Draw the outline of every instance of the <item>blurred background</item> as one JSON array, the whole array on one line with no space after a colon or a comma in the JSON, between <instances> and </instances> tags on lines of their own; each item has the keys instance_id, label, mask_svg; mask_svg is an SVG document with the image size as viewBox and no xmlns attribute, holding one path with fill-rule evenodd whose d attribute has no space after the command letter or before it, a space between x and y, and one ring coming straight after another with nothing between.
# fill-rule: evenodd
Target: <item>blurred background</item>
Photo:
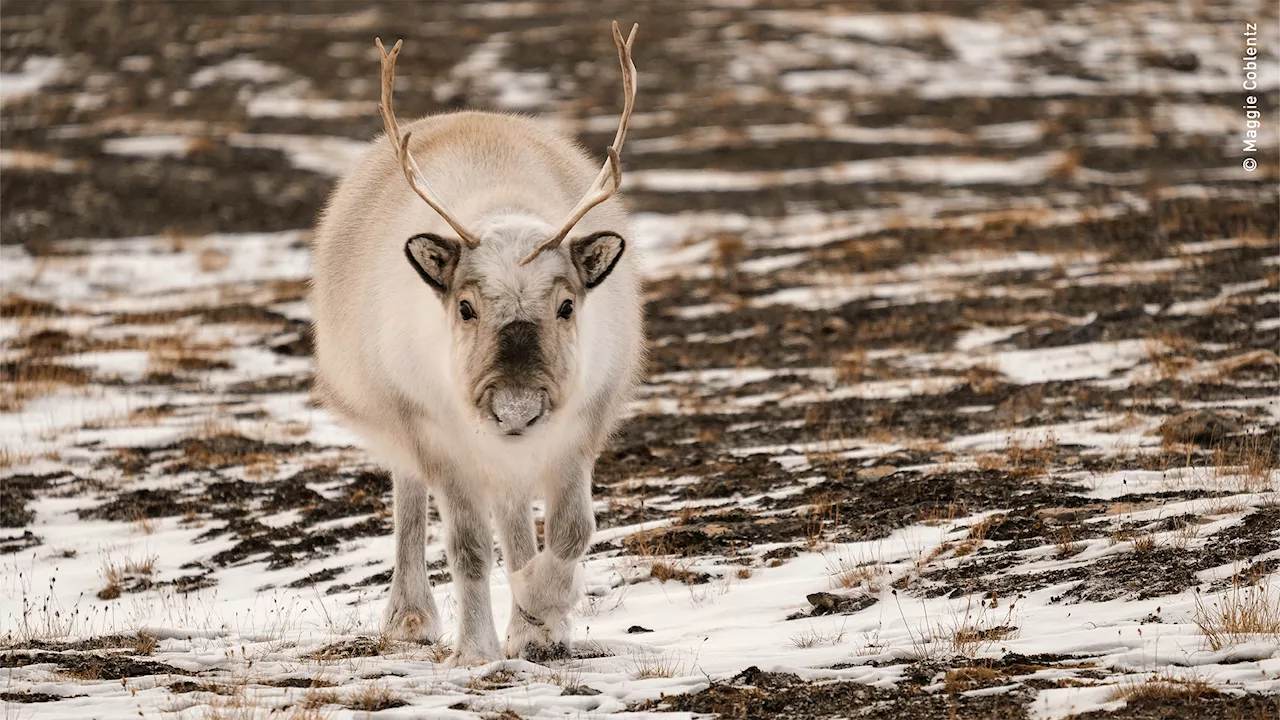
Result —
<instances>
[{"instance_id":1,"label":"blurred background","mask_svg":"<svg viewBox=\"0 0 1280 720\"><path fill-rule=\"evenodd\" d=\"M1275 4L1267 2L1006 1L926 0L833 3L647 2L642 3L261 1L69 2L5 0L0 41L3 96L3 240L36 251L56 239L278 230L310 227L336 176L376 131L377 59L372 37L405 38L396 102L403 117L466 107L553 115L597 151L610 141L621 92L607 21L641 24L635 59L642 76L638 112L626 153L627 193L636 210L663 215L730 212L756 218L895 207L905 214L944 212L968 197L1007 207L1096 206L1149 193L1152 185L1198 181L1252 188L1274 184L1276 135ZM1264 140L1260 171L1241 173L1243 24L1250 18L1262 26ZM786 172L806 169L808 174L714 187L658 171ZM881 160L825 175L812 170ZM947 157L962 160L968 170L948 171Z\"/></svg>"},{"instance_id":2,"label":"blurred background","mask_svg":"<svg viewBox=\"0 0 1280 720\"><path fill-rule=\"evenodd\" d=\"M497 699L524 712L623 709L745 668L845 668L900 717L994 717L994 707L1057 693L1054 708L1115 706L1098 673L1186 663L1202 634L1217 652L1225 632L1200 598L1259 581L1272 637L1280 637L1280 585L1272 581L1280 522L1274 493L1280 480L1280 270L1278 5L1272 0L964 0L573 2L98 1L4 0L0 10L0 622L6 643L68 652L10 661L6 691L57 700L86 688L121 717L176 707L170 695L192 693L181 667L233 684L281 673L257 689L200 694L199 703L261 700L268 707L377 709L345 694L307 704L307 676L344 684L389 683L400 703L507 710L474 696L517 681L474 682L462 672L425 691L415 683L448 654L385 646L376 636L393 557L390 477L311 398L307 242L328 191L380 130L377 37L406 42L396 70L399 118L472 107L551 117L600 158L616 129L623 91L608 22L637 23L638 101L623 155L623 193L635 212L627 249L644 253L650 370L620 434L598 461L593 487L600 533L585 562L590 594L578 611L597 643L575 647L595 694L523 687ZM962 695L934 663L903 670L906 661L997 651L1073 661L1008 693ZM1275 693L1278 661L1199 653L1194 679ZM1244 154L1246 23L1258 25L1260 150ZM158 681L124 686L93 650L118 646L151 658L122 670ZM447 627L457 619L439 537L427 550ZM844 717L853 701L833 683L794 696L827 699L826 717ZM1256 696L1205 694L1252 718ZM631 656L636 623L660 664ZM1043 668L1010 662L987 686ZM495 608L506 613L506 582L494 573ZM81 685L46 675L55 661ZM1187 705L1157 716L1207 716Z\"/></svg>"}]
</instances>

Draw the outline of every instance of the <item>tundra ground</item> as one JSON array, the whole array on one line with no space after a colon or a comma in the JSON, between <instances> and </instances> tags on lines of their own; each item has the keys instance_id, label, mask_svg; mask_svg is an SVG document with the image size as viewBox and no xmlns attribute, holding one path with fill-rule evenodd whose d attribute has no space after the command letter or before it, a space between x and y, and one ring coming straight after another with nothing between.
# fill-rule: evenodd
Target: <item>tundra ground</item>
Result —
<instances>
[{"instance_id":1,"label":"tundra ground","mask_svg":"<svg viewBox=\"0 0 1280 720\"><path fill-rule=\"evenodd\" d=\"M1280 228L1274 131L1251 174L1241 169L1243 23L1276 28L1274 3L984 2L730 3L340 3L336 2L54 3L6 0L0 25L0 263L3 384L0 388L0 661L6 717L308 718L718 714L723 717L1270 718L1280 716L1280 406ZM597 150L611 141L621 94L607 20L641 23L635 54L641 90L624 157L624 190L636 213L629 246L645 254L650 371L621 433L596 466L597 524L572 657L453 669L447 647L392 643L377 632L393 563L389 477L312 398L306 288L309 229L334 179L378 130L375 36L406 39L396 100L401 117L468 106L549 114ZM447 629L456 627L453 589L438 536L429 549ZM1274 124L1280 79L1264 75L1260 104ZM503 628L508 583L500 562L492 582ZM1274 68L1277 38L1260 45Z\"/></svg>"}]
</instances>

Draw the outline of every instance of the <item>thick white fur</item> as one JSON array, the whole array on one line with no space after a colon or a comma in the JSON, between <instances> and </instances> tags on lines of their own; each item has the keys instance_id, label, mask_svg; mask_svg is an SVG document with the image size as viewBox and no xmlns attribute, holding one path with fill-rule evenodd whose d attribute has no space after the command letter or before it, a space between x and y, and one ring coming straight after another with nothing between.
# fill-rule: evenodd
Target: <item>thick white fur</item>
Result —
<instances>
[{"instance_id":1,"label":"thick white fur","mask_svg":"<svg viewBox=\"0 0 1280 720\"><path fill-rule=\"evenodd\" d=\"M421 232L456 237L447 224L409 189L391 145L381 136L338 185L321 218L314 240L312 298L315 327L316 385L319 398L365 438L378 459L390 466L397 489L397 536L400 543L386 629L398 635L431 642L443 630L413 548L423 532L412 524L426 493L411 492L403 483L425 483L440 503L447 530L471 538L482 531L492 545L486 516L504 502L525 503L533 496L548 497L549 523L559 496L580 497L584 482L589 516L590 468L628 400L644 355L638 254L631 242L610 276L577 305L576 369L558 409L517 441L498 434L479 419L460 372L463 359L451 343L451 308L417 274L404 255L405 240ZM423 118L401 128L412 133L411 150L434 196L483 242L477 250L487 272L515 293L568 262L569 242L521 268L518 261L556 228L588 187L600 167L575 142L538 120L473 111ZM514 584L522 608L543 607L545 626L533 627L514 610L505 652L518 654L526 642L564 642L578 582L556 582L580 562L582 542L574 541L559 556L548 547L535 558L507 557L509 574L528 565ZM452 556L462 601L458 649L460 662L484 662L497 654L487 589L461 579ZM569 239L608 229L628 238L627 215L616 197L592 210L575 228ZM595 521L578 510L561 514L589 526L565 529L590 533ZM459 508L476 508L487 521L470 519ZM482 563L491 549L473 547ZM510 532L520 535L520 521L512 521Z\"/></svg>"}]
</instances>

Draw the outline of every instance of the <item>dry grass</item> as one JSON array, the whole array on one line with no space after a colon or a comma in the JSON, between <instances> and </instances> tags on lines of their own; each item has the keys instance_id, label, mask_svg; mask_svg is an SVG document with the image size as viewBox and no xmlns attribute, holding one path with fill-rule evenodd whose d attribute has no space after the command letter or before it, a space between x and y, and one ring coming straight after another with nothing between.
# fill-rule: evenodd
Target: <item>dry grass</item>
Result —
<instances>
[{"instance_id":1,"label":"dry grass","mask_svg":"<svg viewBox=\"0 0 1280 720\"><path fill-rule=\"evenodd\" d=\"M991 605L979 599L975 607L975 598L970 596L962 610L945 619L935 621L927 619L924 624L912 629L908 622L912 651L910 655L913 659L928 661L943 660L956 656L972 659L985 650L1000 642L1016 637L1020 629L1014 625L1016 613L1016 604L1008 604L1002 615L997 613L994 600ZM900 615L903 610L899 604ZM907 617L903 614L904 623Z\"/></svg>"},{"instance_id":2,"label":"dry grass","mask_svg":"<svg viewBox=\"0 0 1280 720\"><path fill-rule=\"evenodd\" d=\"M134 648L135 655L148 656L152 654L158 645L158 640L156 636L143 630L138 633Z\"/></svg>"},{"instance_id":3,"label":"dry grass","mask_svg":"<svg viewBox=\"0 0 1280 720\"><path fill-rule=\"evenodd\" d=\"M229 264L229 257L226 252L215 248L207 248L199 252L197 259L197 264L200 271L208 273L224 270Z\"/></svg>"},{"instance_id":4,"label":"dry grass","mask_svg":"<svg viewBox=\"0 0 1280 720\"><path fill-rule=\"evenodd\" d=\"M1157 377L1161 380L1176 383L1180 382L1185 372L1196 364L1193 358L1194 342L1177 333L1166 332L1146 341L1145 348L1146 359L1152 366Z\"/></svg>"},{"instance_id":5,"label":"dry grass","mask_svg":"<svg viewBox=\"0 0 1280 720\"><path fill-rule=\"evenodd\" d=\"M1074 531L1068 526L1064 526L1058 529L1055 539L1055 548L1061 558L1068 558L1078 554L1084 550L1086 546L1084 542L1075 540Z\"/></svg>"},{"instance_id":6,"label":"dry grass","mask_svg":"<svg viewBox=\"0 0 1280 720\"><path fill-rule=\"evenodd\" d=\"M983 454L976 457L976 463L979 470L986 471L1000 471L1007 470L1009 466L1004 456L996 454Z\"/></svg>"},{"instance_id":7,"label":"dry grass","mask_svg":"<svg viewBox=\"0 0 1280 720\"><path fill-rule=\"evenodd\" d=\"M5 469L16 466L25 465L31 462L35 455L8 448L0 448L0 469Z\"/></svg>"},{"instance_id":8,"label":"dry grass","mask_svg":"<svg viewBox=\"0 0 1280 720\"><path fill-rule=\"evenodd\" d=\"M861 587L871 594L879 593L884 587L889 575L888 567L881 561L864 557L856 557L845 547L836 552L822 554L833 587L848 589Z\"/></svg>"},{"instance_id":9,"label":"dry grass","mask_svg":"<svg viewBox=\"0 0 1280 720\"><path fill-rule=\"evenodd\" d=\"M740 236L729 234L720 234L713 238L713 250L711 259L714 266L724 274L729 275L736 273L738 264L746 254L748 250L747 242Z\"/></svg>"},{"instance_id":10,"label":"dry grass","mask_svg":"<svg viewBox=\"0 0 1280 720\"><path fill-rule=\"evenodd\" d=\"M311 688L304 696L300 704L301 708L312 709L318 709L326 706L341 705L343 700L336 690L328 689Z\"/></svg>"},{"instance_id":11,"label":"dry grass","mask_svg":"<svg viewBox=\"0 0 1280 720\"><path fill-rule=\"evenodd\" d=\"M1174 701L1196 700L1208 696L1220 695L1219 691L1207 682L1196 679L1185 679L1156 675L1142 682L1118 684L1109 699L1113 700L1169 702Z\"/></svg>"},{"instance_id":12,"label":"dry grass","mask_svg":"<svg viewBox=\"0 0 1280 720\"><path fill-rule=\"evenodd\" d=\"M826 528L839 528L841 514L840 507L834 503L826 502L817 505L809 509L804 515L805 549L809 551L823 551L829 544L826 539ZM839 477L834 479L838 482L844 478Z\"/></svg>"},{"instance_id":13,"label":"dry grass","mask_svg":"<svg viewBox=\"0 0 1280 720\"><path fill-rule=\"evenodd\" d=\"M999 683L1004 676L996 670L982 666L955 668L946 672L944 683L945 690L950 693L962 692Z\"/></svg>"},{"instance_id":14,"label":"dry grass","mask_svg":"<svg viewBox=\"0 0 1280 720\"><path fill-rule=\"evenodd\" d=\"M1155 537L1151 534L1144 534L1132 538L1132 548L1135 553L1147 553L1152 551L1156 548L1157 544Z\"/></svg>"},{"instance_id":15,"label":"dry grass","mask_svg":"<svg viewBox=\"0 0 1280 720\"><path fill-rule=\"evenodd\" d=\"M1245 492L1263 492L1273 490L1272 476L1279 466L1272 436L1259 434L1250 434L1218 442L1214 448L1213 461L1218 473L1234 471L1242 475L1241 490Z\"/></svg>"},{"instance_id":16,"label":"dry grass","mask_svg":"<svg viewBox=\"0 0 1280 720\"><path fill-rule=\"evenodd\" d=\"M438 640L434 643L426 648L427 656L434 664L441 664L445 662L452 656L453 652L452 647L442 640Z\"/></svg>"},{"instance_id":17,"label":"dry grass","mask_svg":"<svg viewBox=\"0 0 1280 720\"><path fill-rule=\"evenodd\" d=\"M984 647L1013 638L1017 635L1019 628L1008 625L991 626L981 619L975 621L971 618L966 618L965 624L955 629L952 638L953 646L956 653L965 657L973 657Z\"/></svg>"},{"instance_id":18,"label":"dry grass","mask_svg":"<svg viewBox=\"0 0 1280 720\"><path fill-rule=\"evenodd\" d=\"M465 685L469 689L481 691L506 688L515 684L517 680L516 672L507 668L499 668L486 674L470 678Z\"/></svg>"},{"instance_id":19,"label":"dry grass","mask_svg":"<svg viewBox=\"0 0 1280 720\"><path fill-rule=\"evenodd\" d=\"M104 586L98 593L98 598L104 600L112 600L120 597L124 590L127 581L148 577L154 573L155 555L141 560L129 560L120 565L108 562L104 565L103 572Z\"/></svg>"},{"instance_id":20,"label":"dry grass","mask_svg":"<svg viewBox=\"0 0 1280 720\"><path fill-rule=\"evenodd\" d=\"M998 388L1002 374L995 366L983 364L978 364L970 367L965 376L965 380L974 392L983 395L992 393Z\"/></svg>"},{"instance_id":21,"label":"dry grass","mask_svg":"<svg viewBox=\"0 0 1280 720\"><path fill-rule=\"evenodd\" d=\"M642 558L660 557L670 554L665 537L666 532L664 528L637 532L623 539L623 546L632 554Z\"/></svg>"},{"instance_id":22,"label":"dry grass","mask_svg":"<svg viewBox=\"0 0 1280 720\"><path fill-rule=\"evenodd\" d=\"M341 706L346 709L361 712L373 712L408 705L407 701L384 683L373 682L342 693L332 689L310 688L299 704L300 709L313 711L332 706Z\"/></svg>"},{"instance_id":23,"label":"dry grass","mask_svg":"<svg viewBox=\"0 0 1280 720\"><path fill-rule=\"evenodd\" d=\"M812 628L792 636L789 641L797 648L804 649L825 645L837 645L844 641L846 633L842 626L839 630L825 631L820 631Z\"/></svg>"},{"instance_id":24,"label":"dry grass","mask_svg":"<svg viewBox=\"0 0 1280 720\"><path fill-rule=\"evenodd\" d=\"M1027 446L1011 438L1005 450L1005 457L1010 476L1017 478L1035 478L1045 475L1057 445L1057 439L1050 433L1039 445Z\"/></svg>"},{"instance_id":25,"label":"dry grass","mask_svg":"<svg viewBox=\"0 0 1280 720\"><path fill-rule=\"evenodd\" d=\"M861 382L865 374L867 353L866 349L860 348L845 354L835 364L836 379L839 383L849 385Z\"/></svg>"},{"instance_id":26,"label":"dry grass","mask_svg":"<svg viewBox=\"0 0 1280 720\"><path fill-rule=\"evenodd\" d=\"M695 571L680 567L674 563L666 561L653 562L650 568L649 577L663 583L672 580L689 585L695 584L703 575Z\"/></svg>"},{"instance_id":27,"label":"dry grass","mask_svg":"<svg viewBox=\"0 0 1280 720\"><path fill-rule=\"evenodd\" d=\"M993 518L987 517L981 521L970 526L965 540L959 543L956 547L953 554L956 557L960 557L970 554L981 546L992 524Z\"/></svg>"},{"instance_id":28,"label":"dry grass","mask_svg":"<svg viewBox=\"0 0 1280 720\"><path fill-rule=\"evenodd\" d=\"M79 389L87 386L92 375L87 371L79 368L28 359L21 359L8 364L0 377L0 412L20 412L28 401L54 393L62 389Z\"/></svg>"},{"instance_id":29,"label":"dry grass","mask_svg":"<svg viewBox=\"0 0 1280 720\"><path fill-rule=\"evenodd\" d=\"M243 435L237 427L224 421L210 418L200 423L187 435L182 459L192 468L211 469L238 466L245 467L246 476L254 479L272 476L278 467L279 459L278 454L268 451L260 451L255 439Z\"/></svg>"},{"instance_id":30,"label":"dry grass","mask_svg":"<svg viewBox=\"0 0 1280 720\"><path fill-rule=\"evenodd\" d=\"M920 521L923 525L934 526L948 524L952 523L956 518L967 514L963 505L958 505L953 502L949 502L946 506L929 508L924 511L921 516Z\"/></svg>"},{"instance_id":31,"label":"dry grass","mask_svg":"<svg viewBox=\"0 0 1280 720\"><path fill-rule=\"evenodd\" d=\"M679 662L674 655L658 654L638 654L631 657L633 677L638 680L657 678L670 678L679 675L684 669L683 663Z\"/></svg>"},{"instance_id":32,"label":"dry grass","mask_svg":"<svg viewBox=\"0 0 1280 720\"><path fill-rule=\"evenodd\" d=\"M228 369L232 366L229 362L219 359L218 355L229 347L228 343L208 344L192 342L187 335L173 335L171 336L150 336L140 343L142 349L148 353L148 373L153 376L170 376L186 372L200 372L217 369Z\"/></svg>"},{"instance_id":33,"label":"dry grass","mask_svg":"<svg viewBox=\"0 0 1280 720\"><path fill-rule=\"evenodd\" d=\"M1242 640L1254 637L1280 638L1280 598L1267 578L1255 585L1240 585L1238 580L1229 591L1222 593L1208 604L1198 595L1193 620L1207 640L1214 651L1233 645Z\"/></svg>"}]
</instances>

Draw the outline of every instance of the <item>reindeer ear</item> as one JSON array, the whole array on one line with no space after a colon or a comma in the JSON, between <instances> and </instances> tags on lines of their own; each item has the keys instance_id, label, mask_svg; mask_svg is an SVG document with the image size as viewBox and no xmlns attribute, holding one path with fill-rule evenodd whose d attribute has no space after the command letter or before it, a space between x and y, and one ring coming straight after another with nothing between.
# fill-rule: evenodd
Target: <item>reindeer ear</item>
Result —
<instances>
[{"instance_id":1,"label":"reindeer ear","mask_svg":"<svg viewBox=\"0 0 1280 720\"><path fill-rule=\"evenodd\" d=\"M410 263L424 281L437 291L442 293L447 292L453 278L460 254L459 242L432 234L420 234L412 237L405 243L405 254Z\"/></svg>"},{"instance_id":2,"label":"reindeer ear","mask_svg":"<svg viewBox=\"0 0 1280 720\"><path fill-rule=\"evenodd\" d=\"M572 261L585 287L591 289L601 284L614 268L625 250L625 241L619 234L609 231L603 231L571 241L570 252Z\"/></svg>"}]
</instances>

